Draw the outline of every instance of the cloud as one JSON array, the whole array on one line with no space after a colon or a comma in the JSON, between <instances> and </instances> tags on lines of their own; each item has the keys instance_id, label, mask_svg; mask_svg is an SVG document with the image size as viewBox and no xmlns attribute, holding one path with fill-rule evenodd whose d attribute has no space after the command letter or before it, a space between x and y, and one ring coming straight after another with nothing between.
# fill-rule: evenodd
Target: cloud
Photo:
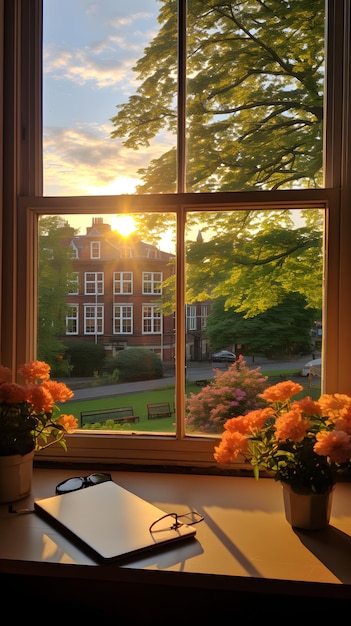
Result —
<instances>
[{"instance_id":1,"label":"cloud","mask_svg":"<svg viewBox=\"0 0 351 626\"><path fill-rule=\"evenodd\" d=\"M115 193L132 193L136 185L141 183L137 173L137 169L146 167L151 160L156 158L169 149L175 140L170 137L161 138L153 145L141 151L134 151L126 149L120 142L109 138L110 127L106 125L90 124L76 124L72 129L64 128L45 128L43 148L44 156L44 195L111 195ZM130 192L126 189L130 183Z\"/></svg>"}]
</instances>

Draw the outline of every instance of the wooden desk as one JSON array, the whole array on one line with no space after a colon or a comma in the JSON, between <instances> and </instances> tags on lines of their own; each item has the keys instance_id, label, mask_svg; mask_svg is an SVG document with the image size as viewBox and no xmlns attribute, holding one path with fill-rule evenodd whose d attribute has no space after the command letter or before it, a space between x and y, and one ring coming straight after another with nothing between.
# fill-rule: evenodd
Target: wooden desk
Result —
<instances>
[{"instance_id":1,"label":"wooden desk","mask_svg":"<svg viewBox=\"0 0 351 626\"><path fill-rule=\"evenodd\" d=\"M336 600L340 611L341 603L351 600L351 483L338 483L334 493L330 527L320 531L297 531L285 520L281 485L272 479L239 478L235 477L112 471L113 480L168 512L175 510L181 512L194 508L206 519L197 526L196 540L149 555L122 566L98 564L35 514L11 515L4 504L0 508L0 578L11 577L12 589L21 584L28 593L32 589L52 595L52 589L58 587L63 597L79 604L84 597L84 606L114 612L121 617L133 611L134 619L145 619L145 606L163 608L169 612L169 602L173 605L170 617L180 620L193 602L198 617L209 617L212 611L219 617L222 611L235 609L235 615L247 615L248 605L262 617L263 605L273 610L268 598L290 603L289 615L303 603L305 615L309 607L315 615L316 605L324 612ZM32 507L34 498L54 495L55 485L69 476L86 475L91 471L35 469L31 496L16 504L16 508Z\"/></svg>"}]
</instances>

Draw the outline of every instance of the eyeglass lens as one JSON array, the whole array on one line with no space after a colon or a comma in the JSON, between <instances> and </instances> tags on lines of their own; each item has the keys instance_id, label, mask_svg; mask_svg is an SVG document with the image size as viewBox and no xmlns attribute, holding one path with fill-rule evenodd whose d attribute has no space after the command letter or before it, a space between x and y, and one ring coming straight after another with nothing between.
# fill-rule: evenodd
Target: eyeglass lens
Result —
<instances>
[{"instance_id":1,"label":"eyeglass lens","mask_svg":"<svg viewBox=\"0 0 351 626\"><path fill-rule=\"evenodd\" d=\"M112 480L111 474L105 473L95 473L85 477L75 477L68 479L57 485L56 489L56 493L66 493L78 490L94 485L108 481Z\"/></svg>"},{"instance_id":2,"label":"eyeglass lens","mask_svg":"<svg viewBox=\"0 0 351 626\"><path fill-rule=\"evenodd\" d=\"M200 514L195 511L190 511L187 513L179 515L175 513L170 513L165 515L159 519L154 521L149 528L149 532L156 532L168 530L175 529L184 524L189 525L193 525L205 520Z\"/></svg>"}]
</instances>

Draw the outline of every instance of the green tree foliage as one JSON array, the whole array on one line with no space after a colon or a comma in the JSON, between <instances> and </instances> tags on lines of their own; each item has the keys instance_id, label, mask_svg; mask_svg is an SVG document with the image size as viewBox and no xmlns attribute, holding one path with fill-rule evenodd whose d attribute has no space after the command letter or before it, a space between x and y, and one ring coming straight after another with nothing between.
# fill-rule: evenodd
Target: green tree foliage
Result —
<instances>
[{"instance_id":1,"label":"green tree foliage","mask_svg":"<svg viewBox=\"0 0 351 626\"><path fill-rule=\"evenodd\" d=\"M240 344L245 354L262 354L269 358L280 356L288 356L302 352L308 353L311 349L310 329L320 313L312 309L305 309L305 298L299 294L293 294L285 298L284 302L250 319L246 319L240 314L231 309L225 310L223 298L215 302L211 313L207 319L206 332L214 351L228 345Z\"/></svg>"},{"instance_id":2,"label":"green tree foliage","mask_svg":"<svg viewBox=\"0 0 351 626\"><path fill-rule=\"evenodd\" d=\"M224 191L319 186L322 182L323 89L324 69L324 0L300 0L296 3L289 0L245 0L230 2L214 0L189 0L187 16L187 191ZM112 138L121 138L123 145L134 150L146 147L163 132L177 134L177 0L162 0L159 15L160 29L134 67L139 83L135 94L124 104L117 106L117 115L112 118ZM144 182L137 191L159 193L174 192L176 188L176 148L172 146L139 173Z\"/></svg>"},{"instance_id":3,"label":"green tree foliage","mask_svg":"<svg viewBox=\"0 0 351 626\"><path fill-rule=\"evenodd\" d=\"M291 294L299 294L306 299L305 307L314 309L322 309L322 252L323 218L322 212L318 210L304 211L302 226L296 227L289 211L268 211L262 212L239 211L216 214L216 219L207 226L215 231L208 241L188 243L187 260L189 268L187 275L187 302L225 297L225 309L231 308L248 319L279 305Z\"/></svg>"},{"instance_id":4,"label":"green tree foliage","mask_svg":"<svg viewBox=\"0 0 351 626\"><path fill-rule=\"evenodd\" d=\"M65 220L58 216L50 216L39 219L39 247L38 256L39 260L38 275L38 340L37 349L38 359L45 361L51 366L51 372L53 376L68 376L72 368L65 356L66 348L60 338L65 334L66 326L66 300L69 290L69 283L72 278L71 249L69 245L69 239L73 236L74 231Z\"/></svg>"}]
</instances>

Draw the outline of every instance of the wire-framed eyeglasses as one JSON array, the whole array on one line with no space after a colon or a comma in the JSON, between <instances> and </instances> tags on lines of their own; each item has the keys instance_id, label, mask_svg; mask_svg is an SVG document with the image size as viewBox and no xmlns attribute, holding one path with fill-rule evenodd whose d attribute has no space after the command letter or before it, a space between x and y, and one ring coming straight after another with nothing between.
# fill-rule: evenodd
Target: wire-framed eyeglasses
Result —
<instances>
[{"instance_id":1,"label":"wire-framed eyeglasses","mask_svg":"<svg viewBox=\"0 0 351 626\"><path fill-rule=\"evenodd\" d=\"M150 533L155 533L165 531L174 530L178 528L183 525L194 525L203 521L205 518L195 511L190 511L184 514L170 513L166 514L157 519L150 525L149 530Z\"/></svg>"}]
</instances>

